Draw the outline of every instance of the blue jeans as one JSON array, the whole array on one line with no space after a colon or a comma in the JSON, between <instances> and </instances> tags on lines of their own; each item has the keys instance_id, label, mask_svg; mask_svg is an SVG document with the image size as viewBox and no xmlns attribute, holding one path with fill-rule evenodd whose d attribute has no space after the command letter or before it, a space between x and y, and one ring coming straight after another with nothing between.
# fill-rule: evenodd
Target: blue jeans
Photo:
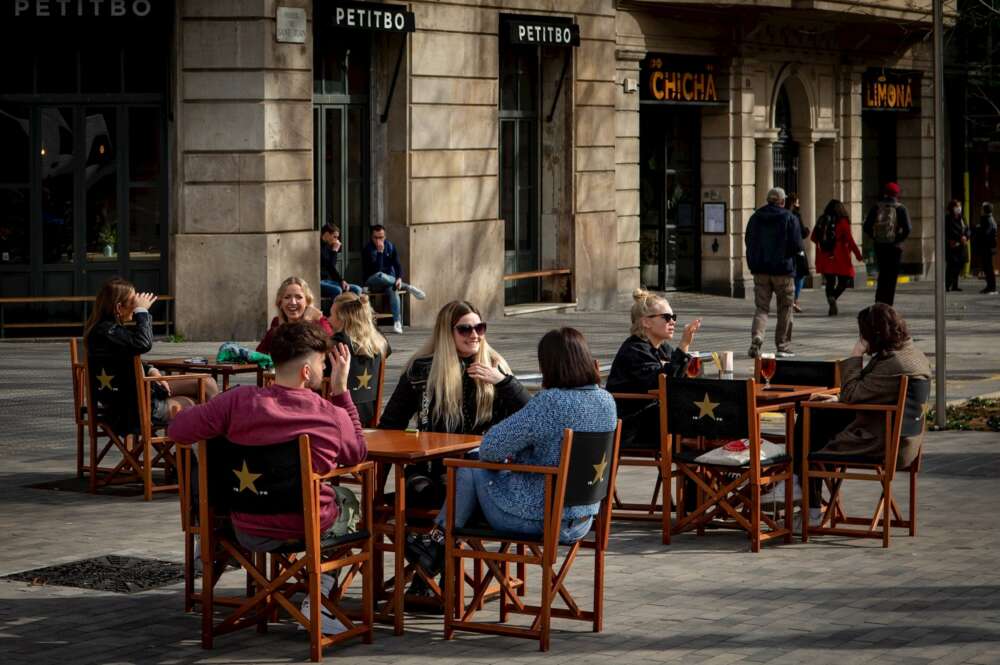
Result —
<instances>
[{"instance_id":1,"label":"blue jeans","mask_svg":"<svg viewBox=\"0 0 1000 665\"><path fill-rule=\"evenodd\" d=\"M532 535L543 534L544 520L529 520L505 511L494 500L487 488L497 472L483 469L459 468L455 475L455 527L464 527L474 512L477 506L481 508L492 528L502 531ZM570 543L577 541L589 532L594 518L589 516L584 518L563 519L560 531L560 543ZM434 521L441 529L445 529L446 513L445 506Z\"/></svg>"},{"instance_id":2,"label":"blue jeans","mask_svg":"<svg viewBox=\"0 0 1000 665\"><path fill-rule=\"evenodd\" d=\"M320 280L321 298L335 298L340 295L343 291L341 284L331 280ZM362 290L360 286L349 284L348 287L350 291L360 296Z\"/></svg>"},{"instance_id":3,"label":"blue jeans","mask_svg":"<svg viewBox=\"0 0 1000 665\"><path fill-rule=\"evenodd\" d=\"M794 300L798 300L801 291L804 285L806 278L805 276L795 278L794 283Z\"/></svg>"},{"instance_id":4,"label":"blue jeans","mask_svg":"<svg viewBox=\"0 0 1000 665\"><path fill-rule=\"evenodd\" d=\"M388 299L394 323L401 322L401 307L400 298L395 288L396 278L383 272L377 272L367 279L366 285L372 293L385 293ZM401 283L400 289L404 289L408 288L407 283Z\"/></svg>"}]
</instances>

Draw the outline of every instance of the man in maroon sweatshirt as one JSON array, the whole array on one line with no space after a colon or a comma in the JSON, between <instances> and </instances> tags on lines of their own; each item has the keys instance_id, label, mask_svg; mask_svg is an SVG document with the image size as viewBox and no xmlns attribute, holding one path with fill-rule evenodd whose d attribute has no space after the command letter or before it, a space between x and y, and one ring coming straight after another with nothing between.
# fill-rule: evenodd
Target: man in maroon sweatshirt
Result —
<instances>
[{"instance_id":1,"label":"man in maroon sweatshirt","mask_svg":"<svg viewBox=\"0 0 1000 665\"><path fill-rule=\"evenodd\" d=\"M168 435L175 440L184 443L223 437L236 444L249 446L273 444L293 440L301 434L309 434L313 469L319 473L325 473L340 465L353 465L365 460L367 448L356 409L346 385L351 360L349 350L341 344L331 351L331 340L318 327L305 323L287 323L276 329L272 340L271 355L276 367L275 383L268 387L243 386L224 392L209 402L184 410L169 424ZM304 537L303 514L252 515L234 512L231 516L238 539L246 546L259 550L271 550L285 541ZM320 503L320 529L326 531L333 525L338 513L333 488L324 483ZM325 358L328 354L332 365L331 383L332 399L328 401L313 391L321 386Z\"/></svg>"}]
</instances>

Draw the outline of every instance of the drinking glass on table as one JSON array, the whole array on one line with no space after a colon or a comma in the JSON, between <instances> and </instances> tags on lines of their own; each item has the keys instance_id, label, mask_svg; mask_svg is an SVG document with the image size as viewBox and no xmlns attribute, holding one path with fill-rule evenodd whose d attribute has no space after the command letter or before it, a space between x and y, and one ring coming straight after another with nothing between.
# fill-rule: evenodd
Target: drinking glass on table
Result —
<instances>
[{"instance_id":1,"label":"drinking glass on table","mask_svg":"<svg viewBox=\"0 0 1000 665\"><path fill-rule=\"evenodd\" d=\"M697 355L692 355L686 367L686 374L688 378L696 378L701 375L702 365L701 358Z\"/></svg>"},{"instance_id":2,"label":"drinking glass on table","mask_svg":"<svg viewBox=\"0 0 1000 665\"><path fill-rule=\"evenodd\" d=\"M777 367L775 355L772 353L762 353L760 356L760 367L761 375L765 381L765 389L770 388L770 380L775 375Z\"/></svg>"}]
</instances>

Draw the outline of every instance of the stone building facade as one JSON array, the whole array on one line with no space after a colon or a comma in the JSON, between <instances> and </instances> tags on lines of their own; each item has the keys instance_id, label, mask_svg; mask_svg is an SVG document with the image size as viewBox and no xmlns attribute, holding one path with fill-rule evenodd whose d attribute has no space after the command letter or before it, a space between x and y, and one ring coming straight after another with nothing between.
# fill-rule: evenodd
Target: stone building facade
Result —
<instances>
[{"instance_id":1,"label":"stone building facade","mask_svg":"<svg viewBox=\"0 0 1000 665\"><path fill-rule=\"evenodd\" d=\"M31 0L16 3L3 23L21 33L97 28L114 44L132 34L114 57L125 76L94 95L90 47L69 37L59 46L78 63L75 86L49 96L49 59L28 36L4 47L36 54L24 89L0 91L0 131L34 158L26 172L0 171L0 194L7 196L0 227L31 228L28 234L1 237L0 281L5 295L88 295L109 274L124 273L142 287L175 295L177 329L191 339L256 339L270 319L277 285L292 273L318 283L320 225L340 225L345 243L343 272L350 282L360 280L358 254L372 224L383 224L401 253L407 279L427 290L428 300L410 303L410 323L429 326L441 304L456 298L470 299L488 319L545 306L603 310L636 287L692 289L741 297L748 291L741 233L749 216L775 182L795 186L808 224L831 197L847 202L858 239L863 215L884 180L898 180L916 226L903 258L911 272L928 272L933 260L933 142L928 1L687 3L599 0L452 0L387 4L341 0L187 0L123 3L120 16L102 5L74 6ZM163 198L145 233L135 225L151 208L136 201L133 158L143 140L129 110L138 104L157 109L160 176L148 186ZM46 169L46 138L60 122L80 134L66 142L61 191ZM909 85L916 101L865 109L865 85L898 81ZM152 90L130 94L130 70L162 58L162 76ZM102 135L118 161L93 163L95 105L108 109ZM101 206L93 204L92 166L119 174ZM51 198L62 195L60 226L75 229L50 253Z\"/></svg>"}]
</instances>

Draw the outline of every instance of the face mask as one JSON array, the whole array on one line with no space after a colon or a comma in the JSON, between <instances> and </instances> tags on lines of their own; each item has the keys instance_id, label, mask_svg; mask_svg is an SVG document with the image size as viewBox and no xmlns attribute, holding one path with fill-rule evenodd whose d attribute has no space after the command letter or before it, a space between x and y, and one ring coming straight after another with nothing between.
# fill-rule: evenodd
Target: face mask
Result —
<instances>
[{"instance_id":1,"label":"face mask","mask_svg":"<svg viewBox=\"0 0 1000 665\"><path fill-rule=\"evenodd\" d=\"M962 212L962 208L960 207L958 207L954 209L955 216L956 215L960 215Z\"/></svg>"}]
</instances>

